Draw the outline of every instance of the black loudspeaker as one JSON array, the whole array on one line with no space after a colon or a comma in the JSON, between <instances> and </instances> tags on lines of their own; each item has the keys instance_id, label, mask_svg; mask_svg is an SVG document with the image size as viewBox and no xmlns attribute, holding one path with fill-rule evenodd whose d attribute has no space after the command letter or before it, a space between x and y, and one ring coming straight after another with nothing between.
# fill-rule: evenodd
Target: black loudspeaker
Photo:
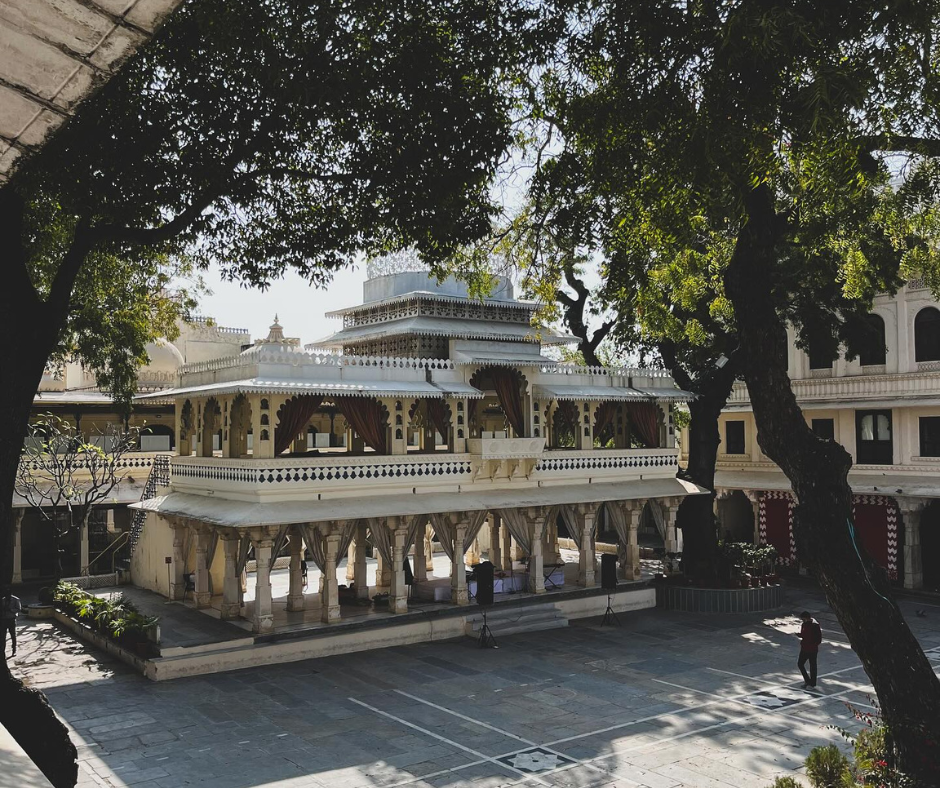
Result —
<instances>
[{"instance_id":1,"label":"black loudspeaker","mask_svg":"<svg viewBox=\"0 0 940 788\"><path fill-rule=\"evenodd\" d=\"M477 565L474 570L474 574L477 582L476 600L479 605L492 605L494 601L494 573L495 567L491 562L486 561Z\"/></svg>"},{"instance_id":2,"label":"black loudspeaker","mask_svg":"<svg viewBox=\"0 0 940 788\"><path fill-rule=\"evenodd\" d=\"M617 578L616 574L617 564L617 558L614 554L604 553L601 557L601 585L604 590L615 590L617 586Z\"/></svg>"}]
</instances>

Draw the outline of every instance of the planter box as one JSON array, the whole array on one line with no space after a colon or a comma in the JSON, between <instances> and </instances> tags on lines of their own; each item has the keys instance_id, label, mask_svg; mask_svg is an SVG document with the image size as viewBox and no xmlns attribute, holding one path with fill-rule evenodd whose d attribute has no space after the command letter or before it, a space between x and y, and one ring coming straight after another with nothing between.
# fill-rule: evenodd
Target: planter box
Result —
<instances>
[{"instance_id":1,"label":"planter box","mask_svg":"<svg viewBox=\"0 0 940 788\"><path fill-rule=\"evenodd\" d=\"M92 629L86 625L74 620L57 609L54 609L54 616L57 621L81 639L103 650L129 665L142 674L146 675L147 658L135 654L109 638Z\"/></svg>"},{"instance_id":2,"label":"planter box","mask_svg":"<svg viewBox=\"0 0 940 788\"><path fill-rule=\"evenodd\" d=\"M26 609L28 618L51 618L55 616L56 608L51 605L44 605L36 604L34 605L29 605Z\"/></svg>"},{"instance_id":3,"label":"planter box","mask_svg":"<svg viewBox=\"0 0 940 788\"><path fill-rule=\"evenodd\" d=\"M730 589L712 589L664 585L656 586L656 604L658 608L684 612L713 613L744 613L759 612L776 609L782 606L784 598L783 585L774 585L752 588Z\"/></svg>"}]
</instances>

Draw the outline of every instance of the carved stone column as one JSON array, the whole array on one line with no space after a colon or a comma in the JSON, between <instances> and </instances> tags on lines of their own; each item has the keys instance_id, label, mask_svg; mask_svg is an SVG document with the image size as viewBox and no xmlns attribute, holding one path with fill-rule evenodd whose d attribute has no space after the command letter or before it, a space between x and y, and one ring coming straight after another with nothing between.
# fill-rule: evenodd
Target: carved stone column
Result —
<instances>
[{"instance_id":1,"label":"carved stone column","mask_svg":"<svg viewBox=\"0 0 940 788\"><path fill-rule=\"evenodd\" d=\"M208 607L211 599L211 593L209 587L208 549L212 531L205 527L199 527L196 534L194 593L193 595L194 605L197 609Z\"/></svg>"},{"instance_id":2,"label":"carved stone column","mask_svg":"<svg viewBox=\"0 0 940 788\"><path fill-rule=\"evenodd\" d=\"M753 542L755 545L760 544L760 505L761 491L751 490L746 490L744 493L751 505L753 514ZM717 508L718 497L716 495L715 504Z\"/></svg>"},{"instance_id":3,"label":"carved stone column","mask_svg":"<svg viewBox=\"0 0 940 788\"><path fill-rule=\"evenodd\" d=\"M474 539L470 547L466 552L467 565L474 566L480 563L480 549L478 540Z\"/></svg>"},{"instance_id":4,"label":"carved stone column","mask_svg":"<svg viewBox=\"0 0 940 788\"><path fill-rule=\"evenodd\" d=\"M390 588L391 582L391 578L390 567L377 548L374 551L377 563L376 576L376 585L384 589Z\"/></svg>"},{"instance_id":5,"label":"carved stone column","mask_svg":"<svg viewBox=\"0 0 940 788\"><path fill-rule=\"evenodd\" d=\"M501 524L502 552L502 558L503 562L502 569L505 571L511 571L513 568L513 549L511 532L507 526Z\"/></svg>"},{"instance_id":6,"label":"carved stone column","mask_svg":"<svg viewBox=\"0 0 940 788\"><path fill-rule=\"evenodd\" d=\"M928 504L928 499L912 498L896 498L897 504L902 514L905 529L904 536L903 561L904 571L903 586L909 589L923 588L923 564L921 540L921 518L924 507Z\"/></svg>"},{"instance_id":7,"label":"carved stone column","mask_svg":"<svg viewBox=\"0 0 940 788\"><path fill-rule=\"evenodd\" d=\"M434 531L427 525L424 532L425 552L425 571L433 574L434 569L433 560L433 552L434 552L432 535Z\"/></svg>"},{"instance_id":8,"label":"carved stone column","mask_svg":"<svg viewBox=\"0 0 940 788\"><path fill-rule=\"evenodd\" d=\"M323 578L321 600L321 622L326 623L334 623L341 620L341 616L338 593L337 569L338 551L340 540L339 534L330 529L326 536L325 545L325 564L323 572Z\"/></svg>"},{"instance_id":9,"label":"carved stone column","mask_svg":"<svg viewBox=\"0 0 940 788\"><path fill-rule=\"evenodd\" d=\"M426 526L423 528L419 527L416 533L414 548L414 578L415 582L422 582L426 581L428 572L426 563L425 550L425 537L424 533Z\"/></svg>"},{"instance_id":10,"label":"carved stone column","mask_svg":"<svg viewBox=\"0 0 940 788\"><path fill-rule=\"evenodd\" d=\"M664 541L665 551L667 555L664 559L664 570L666 574L675 573L679 572L679 563L668 558L668 553L678 553L681 549L680 541L676 526L676 518L680 501L670 498L663 502L663 508L665 531L665 539Z\"/></svg>"},{"instance_id":11,"label":"carved stone column","mask_svg":"<svg viewBox=\"0 0 940 788\"><path fill-rule=\"evenodd\" d=\"M14 509L13 522L13 557L12 584L22 584L22 524L25 512L24 508Z\"/></svg>"},{"instance_id":12,"label":"carved stone column","mask_svg":"<svg viewBox=\"0 0 940 788\"><path fill-rule=\"evenodd\" d=\"M489 515L489 535L490 545L489 560L494 566L498 570L502 568L502 553L500 541L500 520L499 515Z\"/></svg>"},{"instance_id":13,"label":"carved stone column","mask_svg":"<svg viewBox=\"0 0 940 788\"><path fill-rule=\"evenodd\" d=\"M627 519L628 531L628 541L626 547L626 565L621 568L624 579L631 580L639 580L641 575L640 554L638 543L638 531L645 501L636 501L633 506L624 513Z\"/></svg>"},{"instance_id":14,"label":"carved stone column","mask_svg":"<svg viewBox=\"0 0 940 788\"><path fill-rule=\"evenodd\" d=\"M239 544L238 534L228 533L223 533L221 537L224 554L223 586L222 593L221 618L226 620L237 619L240 615L240 580L236 573Z\"/></svg>"},{"instance_id":15,"label":"carved stone column","mask_svg":"<svg viewBox=\"0 0 940 788\"><path fill-rule=\"evenodd\" d=\"M452 563L451 583L452 587L451 600L453 604L465 605L469 603L466 579L466 570L464 562L464 545L468 524L464 514L459 514L460 519L456 525L453 548L454 559Z\"/></svg>"},{"instance_id":16,"label":"carved stone column","mask_svg":"<svg viewBox=\"0 0 940 788\"><path fill-rule=\"evenodd\" d=\"M543 538L545 526L545 517L539 513L528 517L529 521L531 544L531 552L528 564L528 577L529 591L536 594L545 592L543 552Z\"/></svg>"},{"instance_id":17,"label":"carved stone column","mask_svg":"<svg viewBox=\"0 0 940 788\"><path fill-rule=\"evenodd\" d=\"M594 513L586 507L580 507L575 516L581 520L581 542L579 546L579 577L578 584L584 587L591 587L595 585L595 560L594 529Z\"/></svg>"},{"instance_id":18,"label":"carved stone column","mask_svg":"<svg viewBox=\"0 0 940 788\"><path fill-rule=\"evenodd\" d=\"M90 558L89 551L89 526L87 522L83 522L80 526L80 569L79 574L82 576L88 575Z\"/></svg>"},{"instance_id":19,"label":"carved stone column","mask_svg":"<svg viewBox=\"0 0 940 788\"><path fill-rule=\"evenodd\" d=\"M346 580L348 584L355 581L355 563L358 547L357 543L359 539L358 535L350 543L347 554Z\"/></svg>"},{"instance_id":20,"label":"carved stone column","mask_svg":"<svg viewBox=\"0 0 940 788\"><path fill-rule=\"evenodd\" d=\"M181 523L170 523L173 530L173 545L171 567L170 599L179 601L184 598L185 588L185 563L186 557L184 553L186 526Z\"/></svg>"},{"instance_id":21,"label":"carved stone column","mask_svg":"<svg viewBox=\"0 0 940 788\"><path fill-rule=\"evenodd\" d=\"M293 612L303 611L305 605L302 568L301 563L303 559L303 541L295 529L289 536L290 557L289 574L289 591L287 599L287 610Z\"/></svg>"},{"instance_id":22,"label":"carved stone column","mask_svg":"<svg viewBox=\"0 0 940 788\"><path fill-rule=\"evenodd\" d=\"M361 522L357 525L356 538L354 542L355 547L354 564L354 581L356 588L356 595L358 600L368 600L369 598L367 555L366 554L366 522Z\"/></svg>"},{"instance_id":23,"label":"carved stone column","mask_svg":"<svg viewBox=\"0 0 940 788\"><path fill-rule=\"evenodd\" d=\"M274 627L270 574L272 559L273 538L266 529L253 530L251 537L256 559L256 577L253 622L253 631L257 633L267 633L273 631Z\"/></svg>"},{"instance_id":24,"label":"carved stone column","mask_svg":"<svg viewBox=\"0 0 940 788\"><path fill-rule=\"evenodd\" d=\"M401 525L401 517L389 517L387 521L387 527L391 530L390 537L391 559L391 577L389 597L389 610L393 613L407 613L407 587L405 583L405 576L403 565L405 558L404 546L407 535L405 526Z\"/></svg>"}]
</instances>

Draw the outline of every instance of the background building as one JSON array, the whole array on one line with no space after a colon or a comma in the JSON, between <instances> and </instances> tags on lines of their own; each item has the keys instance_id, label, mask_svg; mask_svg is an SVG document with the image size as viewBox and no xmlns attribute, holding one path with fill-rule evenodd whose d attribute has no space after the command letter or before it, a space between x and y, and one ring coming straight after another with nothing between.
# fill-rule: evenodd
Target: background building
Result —
<instances>
[{"instance_id":1,"label":"background building","mask_svg":"<svg viewBox=\"0 0 940 788\"><path fill-rule=\"evenodd\" d=\"M794 331L788 330L788 366L793 388L808 423L819 436L840 442L855 462L848 479L855 494L855 529L869 554L905 587L940 590L940 439L940 308L922 280L911 280L894 296L877 296L871 313L872 340L856 360L815 358L796 347ZM799 560L792 536L792 499L788 479L761 451L746 385L738 382L720 419L721 440L715 485L718 493L718 515L723 538L772 543L786 562Z\"/></svg>"}]
</instances>

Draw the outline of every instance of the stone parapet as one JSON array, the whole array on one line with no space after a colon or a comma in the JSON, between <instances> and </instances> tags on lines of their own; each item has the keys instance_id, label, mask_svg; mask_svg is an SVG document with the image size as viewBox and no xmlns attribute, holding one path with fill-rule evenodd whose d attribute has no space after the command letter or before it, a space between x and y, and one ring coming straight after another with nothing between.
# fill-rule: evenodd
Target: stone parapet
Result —
<instances>
[{"instance_id":1,"label":"stone parapet","mask_svg":"<svg viewBox=\"0 0 940 788\"><path fill-rule=\"evenodd\" d=\"M764 587L740 589L711 589L664 585L656 586L656 607L663 609L684 612L713 613L745 613L760 612L779 608L784 602L784 587L778 584Z\"/></svg>"}]
</instances>

